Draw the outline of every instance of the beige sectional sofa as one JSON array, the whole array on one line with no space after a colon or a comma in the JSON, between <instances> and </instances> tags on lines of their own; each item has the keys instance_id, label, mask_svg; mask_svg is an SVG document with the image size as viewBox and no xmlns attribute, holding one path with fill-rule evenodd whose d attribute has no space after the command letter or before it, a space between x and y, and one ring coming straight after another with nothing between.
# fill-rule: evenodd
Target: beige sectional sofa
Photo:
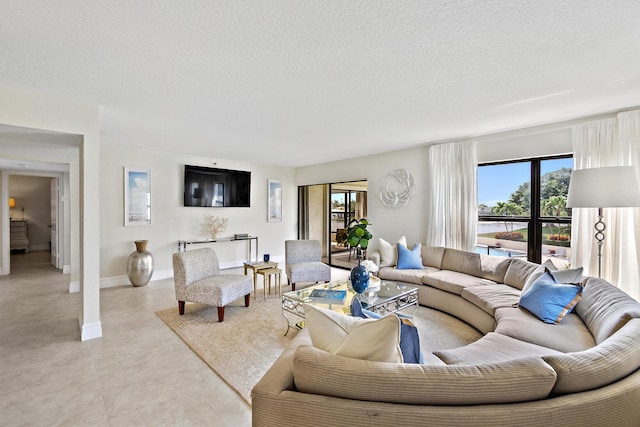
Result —
<instances>
[{"instance_id":1,"label":"beige sectional sofa","mask_svg":"<svg viewBox=\"0 0 640 427\"><path fill-rule=\"evenodd\" d=\"M497 257L450 249L422 248L423 269L400 270L392 266L381 266L378 274L381 279L419 284L419 304L449 313L467 322L485 334L481 339L464 347L427 354L422 365L375 362L348 358L328 353L312 346L309 334L303 329L252 391L253 426L314 425L439 426L640 426L640 303L604 280L588 277L583 280L582 299L560 324L546 324L518 305L523 287L528 287L544 271L542 266L521 259ZM379 254L373 253L368 257L379 264Z\"/></svg>"}]
</instances>

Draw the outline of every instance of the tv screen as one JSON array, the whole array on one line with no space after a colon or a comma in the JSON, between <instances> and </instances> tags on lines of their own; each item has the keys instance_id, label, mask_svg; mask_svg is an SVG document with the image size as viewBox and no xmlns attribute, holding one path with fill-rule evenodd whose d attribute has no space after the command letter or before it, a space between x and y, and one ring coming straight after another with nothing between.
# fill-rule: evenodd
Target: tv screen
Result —
<instances>
[{"instance_id":1,"label":"tv screen","mask_svg":"<svg viewBox=\"0 0 640 427\"><path fill-rule=\"evenodd\" d=\"M213 168L199 166L185 165L184 174L184 206L193 207L250 207L251 172Z\"/></svg>"}]
</instances>

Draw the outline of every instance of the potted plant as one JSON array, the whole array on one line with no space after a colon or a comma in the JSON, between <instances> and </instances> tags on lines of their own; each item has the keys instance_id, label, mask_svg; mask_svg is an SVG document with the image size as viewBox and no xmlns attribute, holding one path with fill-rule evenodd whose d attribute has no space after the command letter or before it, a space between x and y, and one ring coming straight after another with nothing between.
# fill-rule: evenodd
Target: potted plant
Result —
<instances>
[{"instance_id":1,"label":"potted plant","mask_svg":"<svg viewBox=\"0 0 640 427\"><path fill-rule=\"evenodd\" d=\"M353 219L348 225L348 230L347 241L350 247L358 248L358 256L360 256L360 250L366 250L368 246L369 240L371 240L373 236L367 229L367 226L371 223L365 218L360 219Z\"/></svg>"}]
</instances>

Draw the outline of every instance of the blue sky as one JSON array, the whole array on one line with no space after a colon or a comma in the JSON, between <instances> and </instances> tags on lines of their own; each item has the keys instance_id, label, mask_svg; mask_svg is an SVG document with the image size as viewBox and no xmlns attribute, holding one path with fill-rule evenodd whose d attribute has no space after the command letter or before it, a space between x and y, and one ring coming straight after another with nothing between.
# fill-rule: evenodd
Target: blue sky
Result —
<instances>
[{"instance_id":1,"label":"blue sky","mask_svg":"<svg viewBox=\"0 0 640 427\"><path fill-rule=\"evenodd\" d=\"M513 163L482 167L478 167L478 203L493 206L498 201L506 201L513 192L523 183L529 181L530 177L530 165L527 161L520 163ZM560 169L561 167L573 168L573 159L571 158L541 161L541 172L543 175L548 172Z\"/></svg>"}]
</instances>

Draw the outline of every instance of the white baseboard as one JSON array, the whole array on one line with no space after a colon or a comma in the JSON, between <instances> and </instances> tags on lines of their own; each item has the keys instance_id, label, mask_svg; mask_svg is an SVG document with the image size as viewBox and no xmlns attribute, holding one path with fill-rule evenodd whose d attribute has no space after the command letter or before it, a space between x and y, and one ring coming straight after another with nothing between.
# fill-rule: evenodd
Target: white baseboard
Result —
<instances>
[{"instance_id":1,"label":"white baseboard","mask_svg":"<svg viewBox=\"0 0 640 427\"><path fill-rule=\"evenodd\" d=\"M69 293L76 293L80 291L80 282L78 281L73 281L75 282L70 282L69 287Z\"/></svg>"},{"instance_id":2,"label":"white baseboard","mask_svg":"<svg viewBox=\"0 0 640 427\"><path fill-rule=\"evenodd\" d=\"M123 275L121 276L117 276L105 278L100 278L100 288L107 288L119 286L126 286L124 285L132 286L130 281L127 275ZM173 269L167 270L154 271L150 283L156 281L174 277L173 276Z\"/></svg>"},{"instance_id":3,"label":"white baseboard","mask_svg":"<svg viewBox=\"0 0 640 427\"><path fill-rule=\"evenodd\" d=\"M100 289L121 286L132 286L127 275L120 275L122 276L105 277L100 279ZM150 282L150 286L155 281L173 278L173 269L164 270L154 271ZM239 268L243 268L244 261L228 261L220 264L220 269L222 270ZM76 281L77 282L70 282L69 287L69 293L80 292L80 283ZM284 262L283 257L277 257L271 260L281 263ZM70 271L70 266L65 266L62 272L66 272L67 267Z\"/></svg>"},{"instance_id":4,"label":"white baseboard","mask_svg":"<svg viewBox=\"0 0 640 427\"><path fill-rule=\"evenodd\" d=\"M87 324L81 325L81 341L84 341L96 338L102 337L102 332L101 323L100 321Z\"/></svg>"},{"instance_id":5,"label":"white baseboard","mask_svg":"<svg viewBox=\"0 0 640 427\"><path fill-rule=\"evenodd\" d=\"M70 274L71 272L71 266L69 265L64 265L62 271L63 269L63 274Z\"/></svg>"}]
</instances>

